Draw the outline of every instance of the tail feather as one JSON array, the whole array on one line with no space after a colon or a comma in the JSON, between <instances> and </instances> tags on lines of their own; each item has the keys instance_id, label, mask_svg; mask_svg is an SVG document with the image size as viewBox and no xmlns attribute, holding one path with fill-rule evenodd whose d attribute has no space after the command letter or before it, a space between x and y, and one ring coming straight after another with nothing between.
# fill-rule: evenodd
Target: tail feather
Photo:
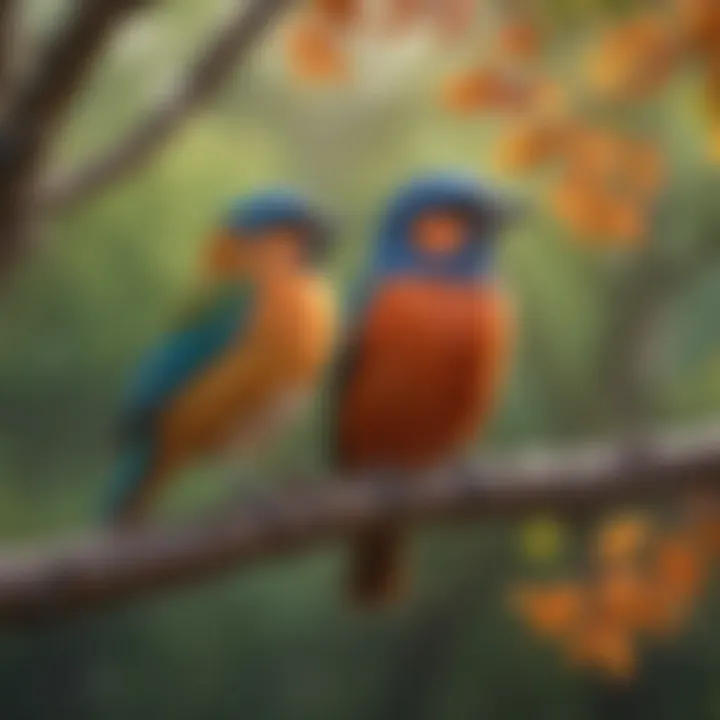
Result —
<instances>
[{"instance_id":1,"label":"tail feather","mask_svg":"<svg viewBox=\"0 0 720 720\"><path fill-rule=\"evenodd\" d=\"M400 532L396 529L384 529L373 531L362 536L352 548L349 583L349 593L351 601L358 606L371 608L389 604L401 597L405 589L404 543Z\"/></svg>"},{"instance_id":2,"label":"tail feather","mask_svg":"<svg viewBox=\"0 0 720 720\"><path fill-rule=\"evenodd\" d=\"M104 515L107 522L117 526L125 526L137 523L141 518L150 498L150 487L155 484L152 480L152 453L149 445L141 444L131 449L122 457L111 485L111 489L105 504Z\"/></svg>"}]
</instances>

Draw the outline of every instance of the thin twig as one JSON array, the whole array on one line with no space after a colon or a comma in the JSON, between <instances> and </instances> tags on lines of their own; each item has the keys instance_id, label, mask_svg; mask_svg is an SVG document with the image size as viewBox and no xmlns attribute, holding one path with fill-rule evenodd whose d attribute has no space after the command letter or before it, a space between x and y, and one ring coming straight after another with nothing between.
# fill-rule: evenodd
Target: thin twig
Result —
<instances>
[{"instance_id":1,"label":"thin twig","mask_svg":"<svg viewBox=\"0 0 720 720\"><path fill-rule=\"evenodd\" d=\"M49 134L61 120L71 105L75 93L84 83L111 35L125 16L142 4L141 0L79 0L73 10L68 11L68 17L53 33L48 40L32 75L13 101L13 107L9 109L10 122L20 126L37 141L42 136Z\"/></svg>"},{"instance_id":2,"label":"thin twig","mask_svg":"<svg viewBox=\"0 0 720 720\"><path fill-rule=\"evenodd\" d=\"M112 33L123 17L140 4L142 0L78 0L73 9L68 11L67 18L49 37L29 78L6 97L4 110L0 118L0 278L16 265L28 244L28 230L34 211L34 186L48 148L57 128L71 107L76 92L84 83Z\"/></svg>"},{"instance_id":3,"label":"thin twig","mask_svg":"<svg viewBox=\"0 0 720 720\"><path fill-rule=\"evenodd\" d=\"M159 151L189 116L213 94L230 74L232 70L251 50L273 18L288 4L288 0L252 0L249 4L233 11L231 17L224 19L214 36L201 52L173 93L161 98L145 117L112 147L103 154L74 169L60 171L49 180L40 197L40 202L46 210L62 209L101 191L123 178L149 160Z\"/></svg>"}]
</instances>

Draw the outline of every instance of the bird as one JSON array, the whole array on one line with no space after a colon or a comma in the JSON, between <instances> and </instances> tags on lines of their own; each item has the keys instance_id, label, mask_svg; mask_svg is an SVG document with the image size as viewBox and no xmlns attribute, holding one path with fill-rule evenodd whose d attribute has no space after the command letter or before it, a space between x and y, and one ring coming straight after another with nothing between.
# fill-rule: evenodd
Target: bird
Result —
<instances>
[{"instance_id":1,"label":"bird","mask_svg":"<svg viewBox=\"0 0 720 720\"><path fill-rule=\"evenodd\" d=\"M434 468L458 456L491 417L510 367L516 320L509 295L499 277L496 256L497 238L519 213L519 205L469 175L458 172L436 172L414 178L395 194L384 214L362 280L354 318L350 320L339 357L331 399L328 441L334 465L342 476L359 482L376 472L387 478L387 472L403 477ZM403 527L384 526L362 531L351 541L348 598L356 606L371 608L391 604L407 591Z\"/></svg>"},{"instance_id":2,"label":"bird","mask_svg":"<svg viewBox=\"0 0 720 720\"><path fill-rule=\"evenodd\" d=\"M119 529L143 522L155 497L170 478L192 463L267 439L294 417L301 400L312 393L332 355L336 330L335 298L322 267L334 234L324 214L300 193L280 188L263 191L235 201L206 246L202 260L202 290L175 327L164 333L138 364L127 387L120 414L119 451L106 510L110 523Z\"/></svg>"}]
</instances>

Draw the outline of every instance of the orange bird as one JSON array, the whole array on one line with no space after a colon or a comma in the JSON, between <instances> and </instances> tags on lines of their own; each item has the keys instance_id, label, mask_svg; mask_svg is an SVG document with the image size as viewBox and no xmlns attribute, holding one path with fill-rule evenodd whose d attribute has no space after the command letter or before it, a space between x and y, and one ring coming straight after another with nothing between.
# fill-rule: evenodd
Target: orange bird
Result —
<instances>
[{"instance_id":1,"label":"orange bird","mask_svg":"<svg viewBox=\"0 0 720 720\"><path fill-rule=\"evenodd\" d=\"M393 201L382 224L366 286L365 301L353 327L341 373L334 427L336 460L341 470L351 473L373 469L403 471L429 469L458 453L488 419L507 368L512 322L508 304L496 278L494 256L497 237L510 218L509 205L470 177L437 175L414 181ZM404 583L401 527L384 527L362 533L352 551L349 585L351 599L362 605L378 605L398 595Z\"/></svg>"},{"instance_id":2,"label":"orange bird","mask_svg":"<svg viewBox=\"0 0 720 720\"><path fill-rule=\"evenodd\" d=\"M289 190L270 190L237 201L217 232L209 253L209 275L205 295L183 321L161 336L133 374L123 407L121 446L108 503L109 515L116 526L140 522L165 483L191 464L238 447L245 449L266 435L271 437L295 417L299 401L313 392L333 348L334 324L334 297L320 269L330 234L318 211L301 196Z\"/></svg>"}]
</instances>

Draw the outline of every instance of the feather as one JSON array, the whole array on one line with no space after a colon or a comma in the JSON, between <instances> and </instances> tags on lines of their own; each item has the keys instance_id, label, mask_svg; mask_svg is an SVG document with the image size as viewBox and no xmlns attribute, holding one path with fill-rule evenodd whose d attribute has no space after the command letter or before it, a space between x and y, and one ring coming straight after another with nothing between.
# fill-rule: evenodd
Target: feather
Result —
<instances>
[{"instance_id":1,"label":"feather","mask_svg":"<svg viewBox=\"0 0 720 720\"><path fill-rule=\"evenodd\" d=\"M218 288L194 307L175 331L168 334L141 362L127 393L120 431L121 455L111 487L108 509L111 516L117 518L130 513L144 484L148 482L155 462L159 418L178 392L189 384L222 355L225 349L233 342L241 341L246 333L253 313L255 292L250 283L242 285Z\"/></svg>"}]
</instances>

